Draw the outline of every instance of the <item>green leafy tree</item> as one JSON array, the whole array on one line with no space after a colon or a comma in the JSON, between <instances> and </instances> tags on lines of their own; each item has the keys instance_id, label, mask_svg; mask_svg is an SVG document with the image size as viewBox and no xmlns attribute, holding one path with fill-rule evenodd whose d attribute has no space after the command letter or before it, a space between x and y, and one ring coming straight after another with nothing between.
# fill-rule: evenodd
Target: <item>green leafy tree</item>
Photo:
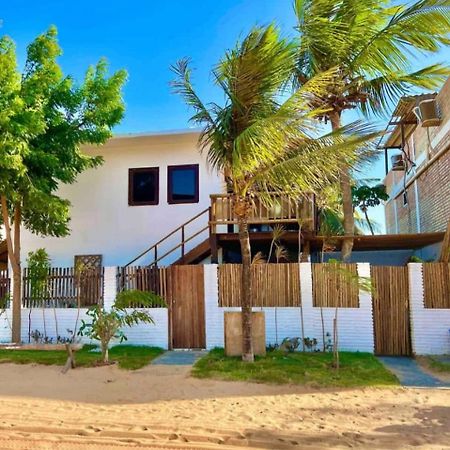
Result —
<instances>
[{"instance_id":1,"label":"green leafy tree","mask_svg":"<svg viewBox=\"0 0 450 450\"><path fill-rule=\"evenodd\" d=\"M374 230L371 222L368 215L368 207L374 207L380 205L382 201L385 201L389 199L389 196L386 192L386 188L383 184L379 184L375 186L362 185L358 186L352 186L352 192L353 206L359 208L363 212L368 226L372 235L375 235Z\"/></svg>"},{"instance_id":2,"label":"green leafy tree","mask_svg":"<svg viewBox=\"0 0 450 450\"><path fill-rule=\"evenodd\" d=\"M101 164L101 158L84 155L79 148L83 144L103 144L111 135L111 128L121 121L124 111L121 90L126 78L125 71L119 71L108 77L107 61L102 60L95 66L88 69L82 84L76 84L71 76L64 76L57 60L61 53L57 40L57 28L51 27L47 32L39 36L28 46L25 66L22 73L18 70L14 42L8 37L1 37L0 43L0 202L9 259L13 274L13 323L12 342L20 342L21 269L20 232L22 226L34 233L46 236L66 236L69 232L69 202L59 197L56 192L61 183L73 183L80 172Z\"/></svg>"},{"instance_id":3,"label":"green leafy tree","mask_svg":"<svg viewBox=\"0 0 450 450\"><path fill-rule=\"evenodd\" d=\"M435 64L414 70L413 65L417 60L417 56L435 53L442 47L449 44L450 20L450 0L421 0L401 4L387 0L344 1L340 0L295 0L294 4L298 22L297 28L300 39L294 78L294 88L304 86L311 78L334 69L334 76L330 78L325 95L319 98L315 106L326 108L323 117L330 122L333 130L337 130L341 125L341 115L346 110L358 108L365 114L382 114L402 95L411 93L411 88L437 89L450 73L447 65ZM351 185L351 170L345 163L341 168L340 184L343 204L345 235L349 237L343 242L342 257L344 261L348 260L352 251L354 224Z\"/></svg>"},{"instance_id":4,"label":"green leafy tree","mask_svg":"<svg viewBox=\"0 0 450 450\"><path fill-rule=\"evenodd\" d=\"M30 325L32 306L40 305L42 309L44 339L47 339L47 333L45 313L46 302L50 299L49 273L51 268L51 262L48 254L44 248L40 248L33 252L29 252L27 260L28 271L27 275L30 289L31 302L29 316L29 323ZM56 332L56 336L59 336L57 324L57 319L55 309L54 312ZM29 326L29 335L31 331Z\"/></svg>"},{"instance_id":5,"label":"green leafy tree","mask_svg":"<svg viewBox=\"0 0 450 450\"><path fill-rule=\"evenodd\" d=\"M332 72L311 80L291 96L286 96L285 88L296 62L296 45L291 41L280 37L278 29L272 25L267 27L253 29L234 49L228 51L213 71L214 84L221 89L225 99L222 105L214 103L205 105L196 93L191 82L191 72L187 60L182 60L173 68L178 78L173 83L174 89L196 113L190 119L202 128L198 146L205 152L210 166L224 174L232 195L232 205L238 224L243 269L242 276L243 361L253 361L251 318L252 305L251 266L251 253L248 224L249 215L256 195L269 206L274 193L286 192L294 198L300 198L307 192L319 192L326 186L338 179L338 167L343 164L343 159L354 165L358 160L357 149L369 145L372 136L362 125L354 125L344 129L342 133L319 136L315 134L316 124L315 119L321 111L311 110L311 101L326 94L322 87L327 85Z\"/></svg>"},{"instance_id":6,"label":"green leafy tree","mask_svg":"<svg viewBox=\"0 0 450 450\"><path fill-rule=\"evenodd\" d=\"M83 320L78 334L99 341L102 354L102 360L105 364L109 362L109 355L108 348L112 339L118 339L120 343L128 339L122 327L130 327L139 323L145 323L154 324L153 319L148 312L134 308L133 306L137 304L141 307L166 306L162 298L151 292L147 292L132 290L118 293L115 302L109 311L99 305L95 305L87 311L87 315L91 317L91 322L87 322ZM132 311L127 310L131 307Z\"/></svg>"},{"instance_id":7,"label":"green leafy tree","mask_svg":"<svg viewBox=\"0 0 450 450\"><path fill-rule=\"evenodd\" d=\"M331 240L333 236L344 236L345 232L344 227L344 219L342 205L342 199L338 184L337 184L324 190L320 196L316 196L316 202L318 209L318 234ZM366 221L355 210L354 219L354 235L362 235L368 227Z\"/></svg>"}]
</instances>

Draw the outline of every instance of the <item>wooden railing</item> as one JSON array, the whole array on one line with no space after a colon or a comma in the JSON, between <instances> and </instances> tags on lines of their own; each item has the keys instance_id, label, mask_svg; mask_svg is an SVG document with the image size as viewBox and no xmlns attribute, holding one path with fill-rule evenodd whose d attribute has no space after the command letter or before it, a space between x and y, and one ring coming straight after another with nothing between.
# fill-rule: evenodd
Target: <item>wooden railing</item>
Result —
<instances>
[{"instance_id":1,"label":"wooden railing","mask_svg":"<svg viewBox=\"0 0 450 450\"><path fill-rule=\"evenodd\" d=\"M125 267L131 266L132 264L149 254L152 256L152 261L146 265L156 265L165 258L170 255L178 249L181 249L181 259L183 259L186 253L186 244L203 233L205 233L209 228L207 218L210 212L210 208L205 209L180 226L175 229L150 247L145 250L124 266ZM205 221L206 225L195 232L191 234L187 234L186 227L189 225L201 218ZM159 250L164 243L178 234L180 241L162 254L160 254Z\"/></svg>"},{"instance_id":2,"label":"wooden railing","mask_svg":"<svg viewBox=\"0 0 450 450\"><path fill-rule=\"evenodd\" d=\"M117 272L117 290L120 291L137 290L145 292L153 292L162 298L167 304L163 304L156 302L152 307L156 308L161 307L166 307L170 299L171 275L171 267L158 267L154 266L136 266L118 267ZM142 305L134 304L133 307L142 307Z\"/></svg>"},{"instance_id":3,"label":"wooden railing","mask_svg":"<svg viewBox=\"0 0 450 450\"><path fill-rule=\"evenodd\" d=\"M51 268L48 277L47 284L42 288L42 292L33 292L32 284L28 273L28 269L24 269L23 276L23 285L22 304L24 308L48 307L67 308L76 308L79 301L81 307L89 307L96 304L101 304L103 300L103 268L88 270L84 270L81 275L77 275L74 267L66 268Z\"/></svg>"},{"instance_id":4,"label":"wooden railing","mask_svg":"<svg viewBox=\"0 0 450 450\"><path fill-rule=\"evenodd\" d=\"M5 301L9 292L10 288L10 281L8 271L7 269L4 270L0 270L0 306L5 305L7 304L3 301Z\"/></svg>"},{"instance_id":5,"label":"wooden railing","mask_svg":"<svg viewBox=\"0 0 450 450\"><path fill-rule=\"evenodd\" d=\"M251 224L299 223L300 221L310 229L314 229L315 216L314 211L314 196L311 194L299 199L295 199L287 194L281 194L275 193L270 195L268 201L265 202L256 197L253 202L248 221ZM232 194L214 194L210 196L211 198L211 218L210 223L214 232L217 225L237 224L238 220L235 211L235 201Z\"/></svg>"}]
</instances>

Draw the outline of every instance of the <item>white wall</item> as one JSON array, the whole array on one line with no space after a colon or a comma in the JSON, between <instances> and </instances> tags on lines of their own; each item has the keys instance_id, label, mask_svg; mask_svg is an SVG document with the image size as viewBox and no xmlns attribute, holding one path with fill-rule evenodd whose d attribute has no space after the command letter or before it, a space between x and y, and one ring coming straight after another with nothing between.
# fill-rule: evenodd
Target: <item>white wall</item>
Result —
<instances>
[{"instance_id":1,"label":"white wall","mask_svg":"<svg viewBox=\"0 0 450 450\"><path fill-rule=\"evenodd\" d=\"M49 338L53 338L53 342L56 343L55 310L59 336L70 337L67 329L74 331L78 309L70 308L45 309L37 308L31 309L31 326L29 318L30 309L22 308L21 337L23 343L29 343L29 325L31 332L38 329L43 335L44 331L44 317L46 333ZM128 339L125 343L129 344L153 346L168 348L168 308L145 309L154 320L155 324L145 324L141 323L132 327L125 327L123 330ZM104 307L108 310L114 302L116 294L116 267L105 267L104 278ZM0 317L0 343L6 343L11 342L11 310L7 309ZM86 315L87 308L81 308L77 329L81 327L81 319L90 322L91 318ZM80 343L99 343L82 336ZM110 345L118 345L117 341L113 340Z\"/></svg>"},{"instance_id":2,"label":"white wall","mask_svg":"<svg viewBox=\"0 0 450 450\"><path fill-rule=\"evenodd\" d=\"M104 164L98 168L89 170L81 174L75 184L62 186L60 191L61 195L71 201L71 235L65 238L41 238L23 231L22 252L24 262L29 251L42 247L46 248L50 255L54 266L72 266L75 254L102 254L104 266L123 265L173 230L210 205L209 194L223 192L223 186L220 177L207 168L205 158L201 156L196 144L198 137L197 131L181 134L172 134L113 138L102 147L85 149L86 153L104 156ZM167 165L199 164L199 203L172 205L167 204ZM128 168L159 167L159 205L151 206L128 206ZM207 215L186 231L192 233L207 225ZM192 246L208 237L206 232L188 245ZM168 243L167 250L179 241L180 237L176 236ZM141 264L147 261L143 259L135 264ZM172 260L178 258L180 254L172 256ZM162 264L171 263L170 258Z\"/></svg>"},{"instance_id":3,"label":"white wall","mask_svg":"<svg viewBox=\"0 0 450 450\"><path fill-rule=\"evenodd\" d=\"M155 346L168 349L168 316L167 309L161 308L155 308L146 310L154 320L156 324L138 324L130 328L126 327L123 330L128 339L124 344ZM59 307L56 311L58 328L59 335L63 337L71 337L66 329L74 330L76 318L77 310L71 308L65 309ZM7 343L11 342L11 311L8 310L0 316L0 343ZM56 332L54 314L53 309L44 309L47 336L53 339L53 343L56 343ZM35 308L31 312L31 332L38 330L44 335L44 321L42 309ZM22 342L29 343L29 309L22 309L21 336ZM81 319L90 322L91 318L86 315L87 308L80 311L80 319L78 323L78 330L81 325ZM98 342L92 341L88 338L84 337L78 337L82 343L92 343L98 346ZM117 341L113 340L111 345L118 345Z\"/></svg>"},{"instance_id":4,"label":"white wall","mask_svg":"<svg viewBox=\"0 0 450 450\"><path fill-rule=\"evenodd\" d=\"M313 307L311 263L300 263L300 273L302 308L254 308L255 311L263 310L265 314L266 326L266 343L270 344L279 343L286 337L302 337L302 313L303 315L304 337L316 338L319 343L317 348L322 348L322 330L320 308ZM338 308L339 346L340 350L374 352L372 303L370 294L359 292L360 308ZM206 345L208 349L224 346L224 311L239 311L239 308L222 308L218 306L218 296L217 265L206 265L205 269L205 305L206 327ZM324 317L325 331L332 335L333 329L333 320L335 313L335 308L322 308ZM370 269L368 264L358 264L358 271L361 276L369 276Z\"/></svg>"},{"instance_id":5,"label":"white wall","mask_svg":"<svg viewBox=\"0 0 450 450\"><path fill-rule=\"evenodd\" d=\"M413 353L418 355L435 354L450 354L450 309L437 309L425 308L424 303L424 295L423 282L422 265L418 263L411 263L408 265L409 275L410 307L412 347Z\"/></svg>"}]
</instances>

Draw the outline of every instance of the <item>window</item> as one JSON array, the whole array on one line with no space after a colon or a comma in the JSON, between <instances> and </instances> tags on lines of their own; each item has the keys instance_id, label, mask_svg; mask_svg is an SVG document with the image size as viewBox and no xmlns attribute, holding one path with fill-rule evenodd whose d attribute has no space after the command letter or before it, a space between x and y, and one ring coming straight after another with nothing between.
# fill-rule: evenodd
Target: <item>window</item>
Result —
<instances>
[{"instance_id":1,"label":"window","mask_svg":"<svg viewBox=\"0 0 450 450\"><path fill-rule=\"evenodd\" d=\"M198 203L199 199L199 165L179 165L177 166L168 166L168 204L193 203Z\"/></svg>"},{"instance_id":2,"label":"window","mask_svg":"<svg viewBox=\"0 0 450 450\"><path fill-rule=\"evenodd\" d=\"M151 205L157 205L159 201L159 168L153 168L139 168L129 169L129 198L128 202L130 206Z\"/></svg>"},{"instance_id":3,"label":"window","mask_svg":"<svg viewBox=\"0 0 450 450\"><path fill-rule=\"evenodd\" d=\"M402 194L403 202L403 206L407 206L408 204L408 195L406 190L404 191L403 192L403 196Z\"/></svg>"}]
</instances>

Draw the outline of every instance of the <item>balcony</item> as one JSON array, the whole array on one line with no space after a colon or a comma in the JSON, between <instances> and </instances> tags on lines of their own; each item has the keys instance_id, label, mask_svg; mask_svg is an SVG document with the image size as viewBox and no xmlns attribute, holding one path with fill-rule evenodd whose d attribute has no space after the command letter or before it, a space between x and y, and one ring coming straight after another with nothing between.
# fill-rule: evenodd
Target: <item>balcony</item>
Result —
<instances>
[{"instance_id":1,"label":"balcony","mask_svg":"<svg viewBox=\"0 0 450 450\"><path fill-rule=\"evenodd\" d=\"M308 194L304 197L299 199L293 198L287 194L275 194L270 194L271 198L269 202L264 202L257 197L253 200L253 204L249 216L248 223L252 225L298 224L301 223L303 229L310 231L315 230L315 203L313 194ZM232 194L211 194L211 202L210 221L211 233L216 234L218 226L225 225L234 225L238 223L238 219L235 213L234 205L235 201Z\"/></svg>"}]
</instances>

